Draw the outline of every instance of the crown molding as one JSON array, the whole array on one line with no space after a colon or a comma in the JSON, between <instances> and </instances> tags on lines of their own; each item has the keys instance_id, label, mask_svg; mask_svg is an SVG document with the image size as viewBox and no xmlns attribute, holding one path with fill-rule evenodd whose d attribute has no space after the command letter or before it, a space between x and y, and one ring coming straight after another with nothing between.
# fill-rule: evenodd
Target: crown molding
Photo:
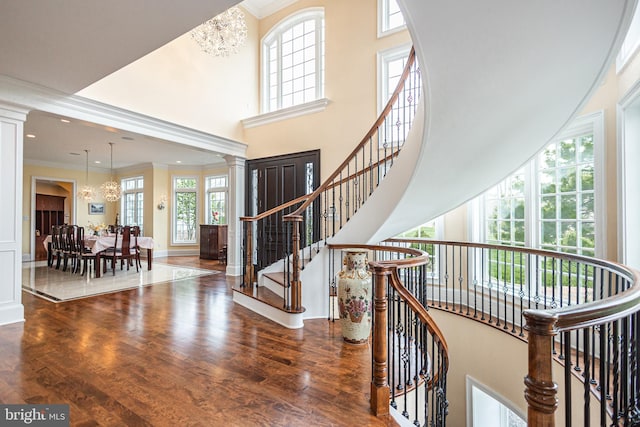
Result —
<instances>
[{"instance_id":1,"label":"crown molding","mask_svg":"<svg viewBox=\"0 0 640 427\"><path fill-rule=\"evenodd\" d=\"M241 120L244 128L246 129L284 120L300 116L324 111L329 104L330 100L326 98L322 98L317 100L267 113L262 114Z\"/></svg>"},{"instance_id":2,"label":"crown molding","mask_svg":"<svg viewBox=\"0 0 640 427\"><path fill-rule=\"evenodd\" d=\"M19 80L0 74L0 103L7 103L30 110L38 110L115 128L188 146L217 152L226 155L246 156L247 144L193 129L138 113L123 109L76 95L69 95L55 90Z\"/></svg>"}]
</instances>

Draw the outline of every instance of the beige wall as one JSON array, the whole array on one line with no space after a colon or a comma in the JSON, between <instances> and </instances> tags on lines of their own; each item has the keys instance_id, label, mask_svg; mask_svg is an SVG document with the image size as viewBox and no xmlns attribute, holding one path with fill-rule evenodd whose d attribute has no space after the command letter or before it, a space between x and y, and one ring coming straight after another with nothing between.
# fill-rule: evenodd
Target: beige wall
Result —
<instances>
[{"instance_id":1,"label":"beige wall","mask_svg":"<svg viewBox=\"0 0 640 427\"><path fill-rule=\"evenodd\" d=\"M188 33L80 91L78 95L181 125L238 141L243 137L240 119L254 115L258 112L257 86L258 62L258 20L250 14L245 13L249 35L246 45L240 49L239 53L228 57L215 57L202 51Z\"/></svg>"},{"instance_id":2,"label":"beige wall","mask_svg":"<svg viewBox=\"0 0 640 427\"><path fill-rule=\"evenodd\" d=\"M205 177L215 175L223 175L228 173L228 168L224 165L210 166L198 169L168 168L164 166L148 164L122 170L115 176L116 180L140 176L144 177L144 235L154 237L154 251L189 251L196 254L199 250L199 244L189 245L171 245L171 215L172 201L171 197L172 181L174 176L195 176L199 181L199 223L205 223L206 217L204 210L205 204ZM33 176L65 180L58 186L47 186L52 188L43 194L58 194L60 186L68 188L70 199L65 201L65 209L68 204L70 215L68 222L87 227L89 222L111 224L115 223L115 214L120 211L120 202L105 203L105 215L89 215L87 203L78 202L73 212L73 201L75 197L72 186L74 180L78 187L85 184L85 171L29 165L24 165L23 186L23 215L28 216L27 220L23 221L23 239L22 250L24 255L31 252L31 218L32 214L31 197L31 182ZM100 184L109 178L109 174L89 172L89 184L99 189ZM165 209L161 210L156 207L166 194L167 200ZM99 199L95 202L104 202Z\"/></svg>"},{"instance_id":3,"label":"beige wall","mask_svg":"<svg viewBox=\"0 0 640 427\"><path fill-rule=\"evenodd\" d=\"M105 204L105 215L88 215L88 205L83 202L76 202L75 210L73 204L73 200L75 196L72 185L75 180L77 190L80 186L85 184L85 171L37 166L25 163L23 175L23 212L22 233L23 237L22 248L23 255L31 252L31 236L32 218L35 207L32 204L32 178L36 177L58 179L64 181L59 184L67 188L70 199L65 201L65 213L69 213L69 218L64 219L70 223L82 225L87 225L90 220L94 223L103 222L108 223L109 219L113 219L118 208L109 202ZM108 174L91 172L89 175L89 184L97 187L108 178Z\"/></svg>"},{"instance_id":4,"label":"beige wall","mask_svg":"<svg viewBox=\"0 0 640 427\"><path fill-rule=\"evenodd\" d=\"M248 143L248 158L252 159L316 149L321 149L321 179L329 175L346 157L365 135L377 117L377 52L410 42L409 33L405 31L382 38L377 38L377 27L376 2L369 0L334 1L328 0L302 0L260 21L260 39L275 25L294 12L311 7L324 7L325 17L325 95L330 101L326 111L247 129L244 133L244 141Z\"/></svg>"}]
</instances>

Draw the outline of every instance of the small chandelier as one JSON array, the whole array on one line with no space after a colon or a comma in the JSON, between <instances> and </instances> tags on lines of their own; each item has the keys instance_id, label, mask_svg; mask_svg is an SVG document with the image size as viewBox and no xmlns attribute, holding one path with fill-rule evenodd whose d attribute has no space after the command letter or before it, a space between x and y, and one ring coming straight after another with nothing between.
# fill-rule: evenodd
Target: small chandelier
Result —
<instances>
[{"instance_id":1,"label":"small chandelier","mask_svg":"<svg viewBox=\"0 0 640 427\"><path fill-rule=\"evenodd\" d=\"M195 28L191 33L192 38L198 43L204 52L213 54L215 56L228 56L232 53L237 53L240 47L244 46L247 36L247 28L243 12L237 7L232 7Z\"/></svg>"},{"instance_id":2,"label":"small chandelier","mask_svg":"<svg viewBox=\"0 0 640 427\"><path fill-rule=\"evenodd\" d=\"M88 175L89 167L89 163L88 154L89 150L84 150L86 154L86 166L85 181L85 185L80 188L77 194L78 198L86 202L90 202L95 199L96 195L96 191L94 187L89 185Z\"/></svg>"},{"instance_id":3,"label":"small chandelier","mask_svg":"<svg viewBox=\"0 0 640 427\"><path fill-rule=\"evenodd\" d=\"M120 199L121 195L121 188L120 184L116 182L113 178L113 143L109 142L110 147L111 151L111 176L110 180L102 184L100 188L104 199L108 202L114 202Z\"/></svg>"}]
</instances>

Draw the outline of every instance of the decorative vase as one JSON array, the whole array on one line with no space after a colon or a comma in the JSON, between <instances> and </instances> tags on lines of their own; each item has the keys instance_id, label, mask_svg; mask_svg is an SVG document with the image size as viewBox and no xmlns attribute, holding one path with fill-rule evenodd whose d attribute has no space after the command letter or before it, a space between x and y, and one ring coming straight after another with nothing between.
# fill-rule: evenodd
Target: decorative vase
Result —
<instances>
[{"instance_id":1,"label":"decorative vase","mask_svg":"<svg viewBox=\"0 0 640 427\"><path fill-rule=\"evenodd\" d=\"M345 342L356 344L368 342L371 330L372 288L371 274L368 270L367 251L360 249L348 249L343 251L343 264L346 268L338 273L338 301L343 338Z\"/></svg>"}]
</instances>

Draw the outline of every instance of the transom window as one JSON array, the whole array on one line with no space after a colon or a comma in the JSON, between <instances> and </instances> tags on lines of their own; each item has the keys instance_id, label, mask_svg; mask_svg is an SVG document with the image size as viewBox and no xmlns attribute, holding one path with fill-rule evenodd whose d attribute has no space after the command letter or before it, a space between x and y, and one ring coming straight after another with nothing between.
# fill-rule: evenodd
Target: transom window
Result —
<instances>
[{"instance_id":1,"label":"transom window","mask_svg":"<svg viewBox=\"0 0 640 427\"><path fill-rule=\"evenodd\" d=\"M197 191L198 182L196 177L173 177L173 204L172 220L173 225L172 242L178 244L196 244L197 216L197 206L198 202Z\"/></svg>"},{"instance_id":2,"label":"transom window","mask_svg":"<svg viewBox=\"0 0 640 427\"><path fill-rule=\"evenodd\" d=\"M228 183L227 175L222 175L220 176L213 176L207 177L205 181L206 191L206 216L208 224L227 224L227 205Z\"/></svg>"},{"instance_id":3,"label":"transom window","mask_svg":"<svg viewBox=\"0 0 640 427\"><path fill-rule=\"evenodd\" d=\"M143 233L144 203L144 178L140 176L124 179L121 181L122 193L121 215L122 217L122 225L136 225L140 227L140 232Z\"/></svg>"},{"instance_id":4,"label":"transom window","mask_svg":"<svg viewBox=\"0 0 640 427\"><path fill-rule=\"evenodd\" d=\"M262 69L263 79L263 112L270 112L306 103L323 97L324 88L324 10L320 8L314 8L296 14L280 23L265 36L262 45L263 65Z\"/></svg>"}]
</instances>

